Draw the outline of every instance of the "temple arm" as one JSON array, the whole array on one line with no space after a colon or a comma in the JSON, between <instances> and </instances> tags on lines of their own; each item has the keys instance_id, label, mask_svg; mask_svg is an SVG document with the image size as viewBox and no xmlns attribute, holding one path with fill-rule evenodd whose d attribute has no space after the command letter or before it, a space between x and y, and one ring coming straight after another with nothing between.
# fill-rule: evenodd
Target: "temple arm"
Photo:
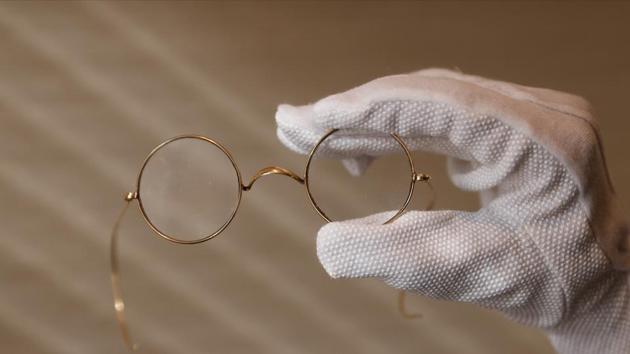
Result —
<instances>
[{"instance_id":1,"label":"temple arm","mask_svg":"<svg viewBox=\"0 0 630 354\"><path fill-rule=\"evenodd\" d=\"M125 314L125 305L120 280L117 246L118 242L118 232L120 224L130 204L133 199L125 198L125 204L120 213L115 223L111 234L110 245L111 282L112 286L114 305L116 315L116 319L126 346L132 351L136 351L140 346L134 342L130 334Z\"/></svg>"}]
</instances>

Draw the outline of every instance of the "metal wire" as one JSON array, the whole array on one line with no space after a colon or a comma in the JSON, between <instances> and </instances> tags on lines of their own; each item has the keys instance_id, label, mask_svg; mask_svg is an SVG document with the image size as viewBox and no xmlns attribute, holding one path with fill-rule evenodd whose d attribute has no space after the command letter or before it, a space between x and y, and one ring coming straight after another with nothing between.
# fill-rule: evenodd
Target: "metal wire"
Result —
<instances>
[{"instance_id":1,"label":"metal wire","mask_svg":"<svg viewBox=\"0 0 630 354\"><path fill-rule=\"evenodd\" d=\"M128 349L135 351L139 349L139 345L134 342L130 333L125 314L125 304L120 279L119 263L117 250L118 246L119 230L120 224L133 198L128 194L125 198L125 204L114 224L110 240L110 251L111 281L115 313L117 322L120 329L123 340Z\"/></svg>"},{"instance_id":2,"label":"metal wire","mask_svg":"<svg viewBox=\"0 0 630 354\"><path fill-rule=\"evenodd\" d=\"M182 135L167 140L155 147L144 160L137 178L135 191L127 193L125 197L125 205L116 220L112 229L110 246L111 280L116 318L124 342L128 349L135 351L139 349L139 345L134 342L130 333L125 313L125 304L120 279L119 263L117 250L120 224L131 202L136 199L144 219L154 233L171 242L179 244L198 244L209 240L217 236L225 230L234 219L240 205L243 191L249 191L257 180L264 176L277 174L287 176L301 184L305 185L308 197L313 207L324 220L328 222L332 221L319 206L311 192L309 184L309 172L311 164L316 152L325 140L340 130L334 129L325 134L315 145L309 154L305 169L304 179L290 170L276 166L271 166L260 169L252 178L249 184L243 184L241 174L235 160L227 149L220 143L204 136L196 135ZM215 231L197 239L191 240L184 240L159 230L147 214L143 205L140 187L143 174L150 159L160 150L171 143L183 139L195 139L204 141L217 147L228 157L237 175L238 200L235 208L226 221ZM410 172L410 179L408 193L399 209L391 218L384 222L386 224L394 221L404 213L412 198L416 182L426 182L432 190L432 199L427 209L431 209L435 200L433 189L429 182L430 176L416 173L410 151L402 139L392 132L391 137L400 145L408 161ZM402 318L418 318L419 314L412 314L407 311L405 305L405 291L399 293L398 302L398 308Z\"/></svg>"}]
</instances>

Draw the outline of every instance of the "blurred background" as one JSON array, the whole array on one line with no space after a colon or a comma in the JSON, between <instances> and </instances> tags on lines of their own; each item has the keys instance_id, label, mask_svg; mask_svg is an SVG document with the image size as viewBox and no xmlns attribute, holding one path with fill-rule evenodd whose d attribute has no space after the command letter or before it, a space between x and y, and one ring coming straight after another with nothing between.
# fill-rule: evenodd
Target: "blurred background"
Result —
<instances>
[{"instance_id":1,"label":"blurred background","mask_svg":"<svg viewBox=\"0 0 630 354\"><path fill-rule=\"evenodd\" d=\"M228 145L246 178L265 165L278 165L301 172L306 159L283 148L275 136L274 110L279 103L305 104L384 75L437 66L518 83L552 88L585 96L594 104L599 118L610 170L622 201L630 200L627 106L630 89L630 3L345 2L16 2L0 2L0 249L0 342L4 353L125 353L114 318L109 281L109 231L122 203L122 193L132 190L143 158L160 141L183 132L208 135ZM153 236L134 205L122 224L121 258L131 329L146 353L553 353L540 331L513 324L495 313L471 305L440 302L410 295L408 307L424 316L416 321L403 320L396 311L396 292L376 280L333 281L328 278L315 258L315 235L322 222L309 205L302 187L281 177L265 179L245 198L234 223L218 238L198 246L177 246ZM434 176L439 208L476 209L477 197L457 191L446 178L443 158L414 153L418 168ZM420 188L412 207L421 208L427 197Z\"/></svg>"}]
</instances>

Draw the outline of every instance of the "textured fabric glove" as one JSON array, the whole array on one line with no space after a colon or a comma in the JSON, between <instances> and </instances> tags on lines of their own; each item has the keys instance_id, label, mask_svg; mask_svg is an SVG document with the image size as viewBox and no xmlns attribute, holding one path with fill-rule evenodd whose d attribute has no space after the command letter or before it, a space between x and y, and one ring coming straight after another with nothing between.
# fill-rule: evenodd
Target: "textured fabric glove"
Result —
<instances>
[{"instance_id":1,"label":"textured fabric glove","mask_svg":"<svg viewBox=\"0 0 630 354\"><path fill-rule=\"evenodd\" d=\"M558 352L565 354L598 353L630 353L630 279L626 271L630 266L630 241L628 228L618 206L605 164L598 129L587 102L579 97L551 90L526 87L438 69L430 69L410 74L385 77L306 106L280 105L276 116L279 139L292 150L307 153L323 133L332 128L343 129L322 147L324 154L343 160L352 173L361 173L373 158L399 150L387 133L399 133L411 149L441 153L448 157L449 175L455 185L465 190L480 192L483 207L475 212L449 210L408 212L392 224L381 225L382 215L324 225L317 235L317 254L325 270L334 278L378 277L394 287L416 292L434 298L469 302L500 311L517 322L544 329Z\"/></svg>"}]
</instances>

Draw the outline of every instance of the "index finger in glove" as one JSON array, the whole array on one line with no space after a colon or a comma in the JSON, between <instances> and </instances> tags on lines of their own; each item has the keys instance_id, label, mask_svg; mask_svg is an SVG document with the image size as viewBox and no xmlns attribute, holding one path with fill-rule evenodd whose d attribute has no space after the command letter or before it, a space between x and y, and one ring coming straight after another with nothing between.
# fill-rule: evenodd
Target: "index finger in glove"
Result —
<instances>
[{"instance_id":1,"label":"index finger in glove","mask_svg":"<svg viewBox=\"0 0 630 354\"><path fill-rule=\"evenodd\" d=\"M342 129L324 144L321 152L331 157L343 158L361 156L377 156L397 151L397 144L389 137L389 133L396 133L404 139L412 150L432 151L465 160L487 164L516 146L511 141L520 138L522 134L512 134L513 127L525 135L561 148L571 142L572 136L558 137L563 132L576 132L576 118L580 127L590 119L587 102L579 97L550 90L531 88L474 77L444 70L433 69L410 74L384 77L345 92L327 97L311 105L301 106L280 105L276 115L279 139L291 149L303 153L308 152L320 137L329 129ZM583 139L574 142L578 150Z\"/></svg>"}]
</instances>

